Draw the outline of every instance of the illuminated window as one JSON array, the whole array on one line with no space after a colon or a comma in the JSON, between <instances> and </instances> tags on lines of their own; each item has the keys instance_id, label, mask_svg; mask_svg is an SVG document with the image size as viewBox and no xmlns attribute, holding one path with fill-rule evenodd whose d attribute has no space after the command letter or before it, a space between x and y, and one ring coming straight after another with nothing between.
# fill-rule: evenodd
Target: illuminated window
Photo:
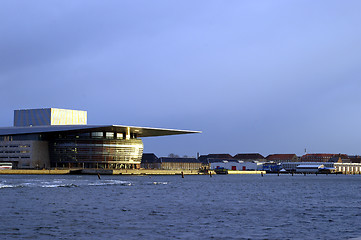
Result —
<instances>
[{"instance_id":1,"label":"illuminated window","mask_svg":"<svg viewBox=\"0 0 361 240\"><path fill-rule=\"evenodd\" d=\"M103 138L103 132L92 132L92 137L95 138Z\"/></svg>"},{"instance_id":2,"label":"illuminated window","mask_svg":"<svg viewBox=\"0 0 361 240\"><path fill-rule=\"evenodd\" d=\"M115 138L114 137L114 133L112 132L106 132L106 138L111 139Z\"/></svg>"}]
</instances>

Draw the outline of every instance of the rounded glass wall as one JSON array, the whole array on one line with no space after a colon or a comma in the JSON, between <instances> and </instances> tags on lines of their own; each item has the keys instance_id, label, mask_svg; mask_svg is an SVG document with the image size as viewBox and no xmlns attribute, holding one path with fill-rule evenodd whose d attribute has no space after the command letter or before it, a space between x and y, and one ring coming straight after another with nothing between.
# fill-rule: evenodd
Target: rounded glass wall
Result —
<instances>
[{"instance_id":1,"label":"rounded glass wall","mask_svg":"<svg viewBox=\"0 0 361 240\"><path fill-rule=\"evenodd\" d=\"M128 139L121 138L118 136L126 136L122 133L102 132L93 132L91 133L85 133L61 135L53 137L49 144L51 166L58 168L87 168L110 169L139 168L141 161L143 150L143 144L141 139L132 138Z\"/></svg>"}]
</instances>

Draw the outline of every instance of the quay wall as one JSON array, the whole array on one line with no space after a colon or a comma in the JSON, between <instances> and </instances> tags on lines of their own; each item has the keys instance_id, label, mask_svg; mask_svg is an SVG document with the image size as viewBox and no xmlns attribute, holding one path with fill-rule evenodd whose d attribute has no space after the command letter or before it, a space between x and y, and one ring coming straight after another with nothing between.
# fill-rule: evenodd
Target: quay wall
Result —
<instances>
[{"instance_id":1,"label":"quay wall","mask_svg":"<svg viewBox=\"0 0 361 240\"><path fill-rule=\"evenodd\" d=\"M0 170L0 174L7 174L5 175L15 174L34 175L60 175L69 174L70 172L70 170L69 169L65 170L42 170L24 169L3 169L5 170Z\"/></svg>"},{"instance_id":2,"label":"quay wall","mask_svg":"<svg viewBox=\"0 0 361 240\"><path fill-rule=\"evenodd\" d=\"M266 174L266 171L244 171L232 170L228 170L228 174Z\"/></svg>"},{"instance_id":3,"label":"quay wall","mask_svg":"<svg viewBox=\"0 0 361 240\"><path fill-rule=\"evenodd\" d=\"M56 169L48 170L44 169L40 170L26 169L4 169L0 170L0 174L7 175L15 174L44 175L51 174L55 175L74 174L93 174L98 175L96 174L105 175L182 175L182 171L184 175L200 175L205 173L201 173L197 170L167 170L133 169L112 170L104 169Z\"/></svg>"}]
</instances>

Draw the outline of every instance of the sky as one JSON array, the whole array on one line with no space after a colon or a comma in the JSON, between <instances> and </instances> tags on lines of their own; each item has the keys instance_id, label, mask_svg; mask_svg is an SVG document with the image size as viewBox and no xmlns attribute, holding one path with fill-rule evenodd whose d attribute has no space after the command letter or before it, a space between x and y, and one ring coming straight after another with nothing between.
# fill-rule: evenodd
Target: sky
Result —
<instances>
[{"instance_id":1,"label":"sky","mask_svg":"<svg viewBox=\"0 0 361 240\"><path fill-rule=\"evenodd\" d=\"M145 152L152 152L159 156L166 156L171 153L190 156L214 153L259 153L265 156L274 153L294 153L301 156L306 151L310 153L341 153L361 155L361 30L361 1L305 0L244 1L240 0L191 0L174 1L164 0L96 0L52 1L2 0L0 6L0 126L13 126L13 110L50 107L83 110L88 111L88 124L110 124L196 130L203 131L199 134L143 138Z\"/></svg>"}]
</instances>

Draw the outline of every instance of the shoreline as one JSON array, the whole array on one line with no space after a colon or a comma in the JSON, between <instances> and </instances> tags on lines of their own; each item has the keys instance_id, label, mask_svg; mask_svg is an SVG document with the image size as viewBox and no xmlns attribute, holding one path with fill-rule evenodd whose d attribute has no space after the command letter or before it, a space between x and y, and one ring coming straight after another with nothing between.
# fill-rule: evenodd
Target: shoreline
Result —
<instances>
[{"instance_id":1,"label":"shoreline","mask_svg":"<svg viewBox=\"0 0 361 240\"><path fill-rule=\"evenodd\" d=\"M211 175L217 175L213 170L208 172L209 173L200 172L197 170L169 170L147 169L120 169L116 170L108 169L50 169L43 169L39 170L31 169L4 169L0 171L0 175L99 175L97 174L104 175ZM266 174L266 171L229 171L228 174Z\"/></svg>"}]
</instances>

